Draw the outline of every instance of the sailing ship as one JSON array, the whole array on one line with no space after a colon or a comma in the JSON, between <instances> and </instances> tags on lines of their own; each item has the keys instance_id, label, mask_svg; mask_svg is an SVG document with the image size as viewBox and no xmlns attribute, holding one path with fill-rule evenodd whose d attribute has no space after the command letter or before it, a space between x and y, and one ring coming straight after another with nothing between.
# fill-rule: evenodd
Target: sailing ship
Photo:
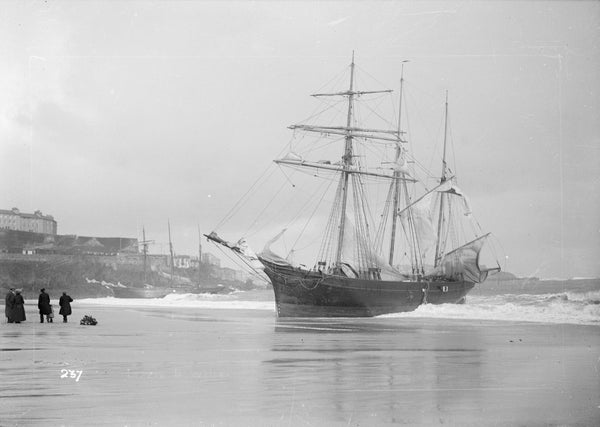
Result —
<instances>
[{"instance_id":1,"label":"sailing ship","mask_svg":"<svg viewBox=\"0 0 600 427\"><path fill-rule=\"evenodd\" d=\"M343 107L342 123L324 124L298 124L288 127L297 135L313 135L318 139L310 142L309 154L324 146L331 153L332 143L337 143L337 160L309 160L297 151L300 143L292 143L286 155L274 161L276 165L301 172L308 171L312 178L327 178L336 185L327 214L322 221L321 242L312 267L295 262L293 249L287 256L280 256L271 248L284 232L270 240L257 256L249 247L245 238L233 243L223 239L214 231L206 235L208 239L233 251L248 265L255 269L259 267L273 286L278 317L367 317L390 313L413 311L422 304L464 303L467 293L477 284L484 281L490 271L500 271L500 266L490 268L480 265L481 251L490 234L482 231L472 215L467 198L457 186L455 177L447 162L448 97L446 93L443 150L441 175L432 183L417 177L418 161L412 156L402 124L404 70L402 66L398 114L387 126L377 127L359 122L360 118L380 118L374 110L366 110L368 114L358 113L357 102L373 100L380 103L381 96L388 96L392 90L359 90L356 85L354 54L349 69L349 86L345 89L311 95L320 99L341 99ZM324 110L339 109L340 103L329 102ZM328 199L323 194L320 201Z\"/></svg>"}]
</instances>

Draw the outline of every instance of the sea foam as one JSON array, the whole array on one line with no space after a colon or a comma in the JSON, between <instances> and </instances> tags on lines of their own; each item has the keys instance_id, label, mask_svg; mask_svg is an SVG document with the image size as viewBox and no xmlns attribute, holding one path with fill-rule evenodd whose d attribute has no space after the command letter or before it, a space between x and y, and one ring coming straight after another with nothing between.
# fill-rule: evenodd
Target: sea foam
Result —
<instances>
[{"instance_id":1,"label":"sea foam","mask_svg":"<svg viewBox=\"0 0 600 427\"><path fill-rule=\"evenodd\" d=\"M240 293L236 293L227 295L207 294L198 294L185 293L181 294L169 294L162 298L150 298L146 299L136 298L117 298L111 297L82 299L77 302L84 304L97 305L151 307L173 307L196 308L225 309L237 309L264 310L275 311L275 305L273 301L251 300L240 298Z\"/></svg>"},{"instance_id":2,"label":"sea foam","mask_svg":"<svg viewBox=\"0 0 600 427\"><path fill-rule=\"evenodd\" d=\"M421 306L412 312L384 315L384 317L408 317L441 318L531 322L600 325L600 290L580 293L568 292L536 295L528 294L509 294L490 296L467 296L467 303L462 305L450 304L434 305L430 304Z\"/></svg>"},{"instance_id":3,"label":"sea foam","mask_svg":"<svg viewBox=\"0 0 600 427\"><path fill-rule=\"evenodd\" d=\"M600 326L600 289L583 292L568 291L556 293L538 294L507 294L482 296L478 295L469 295L465 304L422 305L412 312L388 314L379 317L394 318L441 318L452 319L554 323L593 325ZM78 300L80 304L122 306L203 308L208 309L238 309L275 311L275 304L269 291L251 291L249 292L238 292L226 295L212 294L170 294L162 298L146 299L94 298Z\"/></svg>"}]
</instances>

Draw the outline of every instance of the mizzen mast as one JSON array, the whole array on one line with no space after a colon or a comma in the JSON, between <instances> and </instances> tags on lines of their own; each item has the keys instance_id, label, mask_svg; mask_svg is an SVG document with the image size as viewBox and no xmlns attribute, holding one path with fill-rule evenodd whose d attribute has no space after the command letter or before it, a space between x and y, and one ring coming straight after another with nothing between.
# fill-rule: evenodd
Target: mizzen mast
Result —
<instances>
[{"instance_id":1,"label":"mizzen mast","mask_svg":"<svg viewBox=\"0 0 600 427\"><path fill-rule=\"evenodd\" d=\"M438 221L434 266L437 267L442 259L444 248L442 242L442 231L444 223L444 212L446 195L442 192L440 195L440 205ZM440 185L447 181L447 164L446 160L447 138L448 112L448 93L446 90L445 111L444 142L443 145L442 172L440 180Z\"/></svg>"}]
</instances>

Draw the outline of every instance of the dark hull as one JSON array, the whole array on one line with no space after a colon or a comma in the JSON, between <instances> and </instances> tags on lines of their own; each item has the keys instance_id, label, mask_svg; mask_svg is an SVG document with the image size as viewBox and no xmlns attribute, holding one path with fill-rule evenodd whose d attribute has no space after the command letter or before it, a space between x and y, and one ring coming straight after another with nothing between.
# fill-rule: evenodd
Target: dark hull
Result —
<instances>
[{"instance_id":1,"label":"dark hull","mask_svg":"<svg viewBox=\"0 0 600 427\"><path fill-rule=\"evenodd\" d=\"M123 288L119 287L112 288L113 294L115 298L161 298L165 296L170 293L170 289L150 288L152 289L127 287Z\"/></svg>"},{"instance_id":2,"label":"dark hull","mask_svg":"<svg viewBox=\"0 0 600 427\"><path fill-rule=\"evenodd\" d=\"M194 286L159 288L158 287L150 288L122 287L116 287L112 288L113 296L117 298L162 298L170 294L176 294L191 293L198 294L202 293L211 294L230 294L235 289L222 285L218 285L216 286L201 286L203 287Z\"/></svg>"},{"instance_id":3,"label":"dark hull","mask_svg":"<svg viewBox=\"0 0 600 427\"><path fill-rule=\"evenodd\" d=\"M414 311L419 305L427 303L436 304L464 302L466 294L473 288L474 283L459 281L382 281L349 278L335 275L327 275L275 264L261 260L265 266L265 273L269 276L274 290L278 317L370 317L390 313Z\"/></svg>"}]
</instances>

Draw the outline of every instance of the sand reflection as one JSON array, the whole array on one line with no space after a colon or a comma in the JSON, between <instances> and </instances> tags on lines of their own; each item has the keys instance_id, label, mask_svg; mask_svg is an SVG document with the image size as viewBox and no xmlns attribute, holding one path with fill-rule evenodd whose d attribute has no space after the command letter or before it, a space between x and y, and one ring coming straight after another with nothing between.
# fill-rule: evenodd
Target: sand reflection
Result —
<instances>
[{"instance_id":1,"label":"sand reflection","mask_svg":"<svg viewBox=\"0 0 600 427\"><path fill-rule=\"evenodd\" d=\"M295 421L310 419L334 419L341 422L357 421L418 423L433 421L438 422L454 410L475 410L477 405L477 390L482 387L482 367L486 358L478 331L474 329L469 334L441 332L435 328L415 322L395 319L281 319L276 322L271 347L273 357L263 361L263 395L269 398L262 404L266 411L285 413Z\"/></svg>"}]
</instances>

